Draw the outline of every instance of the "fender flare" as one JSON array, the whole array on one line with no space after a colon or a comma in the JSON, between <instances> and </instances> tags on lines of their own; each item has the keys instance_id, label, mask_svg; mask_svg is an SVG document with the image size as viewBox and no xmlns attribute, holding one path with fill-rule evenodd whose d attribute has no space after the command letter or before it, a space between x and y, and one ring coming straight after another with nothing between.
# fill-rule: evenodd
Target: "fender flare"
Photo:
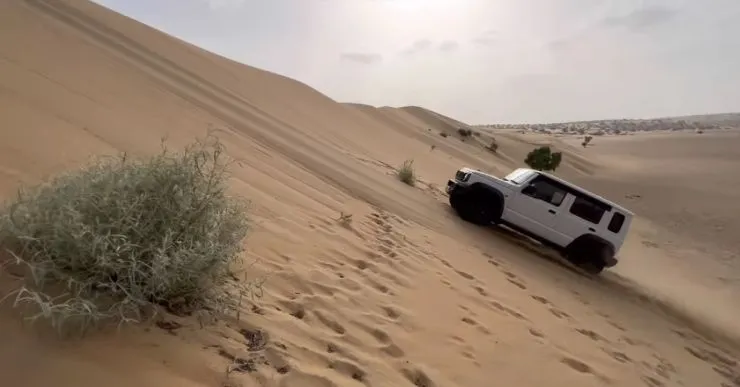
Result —
<instances>
[{"instance_id":1,"label":"fender flare","mask_svg":"<svg viewBox=\"0 0 740 387\"><path fill-rule=\"evenodd\" d=\"M590 243L604 245L608 247L611 251L613 256L616 251L615 247L612 243L601 237L595 234L584 234L580 236L575 239L566 247L566 251L568 251L575 246L582 243Z\"/></svg>"},{"instance_id":2,"label":"fender flare","mask_svg":"<svg viewBox=\"0 0 740 387\"><path fill-rule=\"evenodd\" d=\"M468 190L471 192L482 192L484 195L494 197L500 204L498 210L497 218L500 219L503 214L503 211L505 207L505 197L502 192L495 188L488 185L476 182L469 186Z\"/></svg>"}]
</instances>

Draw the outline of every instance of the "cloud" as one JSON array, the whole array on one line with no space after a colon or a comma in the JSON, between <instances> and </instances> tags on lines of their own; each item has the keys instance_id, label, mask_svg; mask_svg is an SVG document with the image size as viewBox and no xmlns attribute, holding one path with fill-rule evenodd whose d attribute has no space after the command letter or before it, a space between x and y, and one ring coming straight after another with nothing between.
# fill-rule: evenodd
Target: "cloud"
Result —
<instances>
[{"instance_id":1,"label":"cloud","mask_svg":"<svg viewBox=\"0 0 740 387\"><path fill-rule=\"evenodd\" d=\"M364 64L372 64L380 62L384 58L380 54L372 53L361 53L352 52L348 53L343 53L339 56L342 60L347 61Z\"/></svg>"},{"instance_id":2,"label":"cloud","mask_svg":"<svg viewBox=\"0 0 740 387\"><path fill-rule=\"evenodd\" d=\"M441 43L438 47L440 51L447 52L451 52L457 50L460 46L458 42L449 40Z\"/></svg>"},{"instance_id":3,"label":"cloud","mask_svg":"<svg viewBox=\"0 0 740 387\"><path fill-rule=\"evenodd\" d=\"M498 35L497 31L491 29L485 31L471 40L477 44L487 46L495 44L498 40Z\"/></svg>"},{"instance_id":4,"label":"cloud","mask_svg":"<svg viewBox=\"0 0 740 387\"><path fill-rule=\"evenodd\" d=\"M657 6L651 6L635 10L626 15L605 18L602 23L607 26L624 27L634 30L641 30L656 25L664 23L670 20L676 15L677 11L669 8Z\"/></svg>"},{"instance_id":5,"label":"cloud","mask_svg":"<svg viewBox=\"0 0 740 387\"><path fill-rule=\"evenodd\" d=\"M421 39L416 41L406 48L401 51L401 54L407 56L412 55L428 50L433 44L432 40L426 39Z\"/></svg>"}]
</instances>

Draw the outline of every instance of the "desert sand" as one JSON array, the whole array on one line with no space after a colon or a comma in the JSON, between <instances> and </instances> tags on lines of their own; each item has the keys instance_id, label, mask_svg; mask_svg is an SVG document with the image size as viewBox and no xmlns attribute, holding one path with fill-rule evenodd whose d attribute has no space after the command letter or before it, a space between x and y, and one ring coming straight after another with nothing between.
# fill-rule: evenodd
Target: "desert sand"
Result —
<instances>
[{"instance_id":1,"label":"desert sand","mask_svg":"<svg viewBox=\"0 0 740 387\"><path fill-rule=\"evenodd\" d=\"M19 187L80 165L91 156L125 151L139 156L156 152L164 135L172 146L184 144L214 128L240 166L233 168L233 192L251 200L252 231L246 241L250 279L263 279L263 296L255 299L240 317L201 326L197 318L168 316L158 322L96 331L79 340L61 340L41 324L30 329L6 302L0 315L0 386L287 386L467 386L740 386L738 363L738 262L740 218L739 133L731 131L703 134L646 134L597 139L585 150L575 140L500 131L462 139L455 133L462 123L422 108L384 108L340 103L295 80L227 60L84 0L8 1L0 3L0 196L8 199ZM532 146L546 142L565 152L564 163L557 172L633 209L639 215L616 268L595 279L581 274L538 245L505 230L479 228L461 221L450 209L442 187L462 164L500 175L519 165ZM421 179L415 187L404 185L394 177L394 168L411 158ZM491 134L498 140L498 154L486 150ZM4 274L0 283L5 290L16 279ZM352 214L351 222L339 222L340 214Z\"/></svg>"}]
</instances>

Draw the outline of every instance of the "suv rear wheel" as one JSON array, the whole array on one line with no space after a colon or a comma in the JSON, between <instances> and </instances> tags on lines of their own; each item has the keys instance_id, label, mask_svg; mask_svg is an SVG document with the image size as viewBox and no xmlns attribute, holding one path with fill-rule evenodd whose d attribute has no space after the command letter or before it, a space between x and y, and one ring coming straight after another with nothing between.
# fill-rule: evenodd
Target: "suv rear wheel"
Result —
<instances>
[{"instance_id":1,"label":"suv rear wheel","mask_svg":"<svg viewBox=\"0 0 740 387\"><path fill-rule=\"evenodd\" d=\"M570 262L592 275L598 275L604 270L609 259L613 254L611 247L599 241L587 239L582 239L574 242L567 250L567 257Z\"/></svg>"}]
</instances>

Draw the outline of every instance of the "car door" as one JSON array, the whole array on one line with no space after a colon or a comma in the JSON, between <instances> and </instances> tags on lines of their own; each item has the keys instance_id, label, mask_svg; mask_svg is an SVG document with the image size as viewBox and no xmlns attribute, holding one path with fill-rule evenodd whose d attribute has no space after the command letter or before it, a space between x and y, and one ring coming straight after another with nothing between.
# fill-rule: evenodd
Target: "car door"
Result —
<instances>
[{"instance_id":1,"label":"car door","mask_svg":"<svg viewBox=\"0 0 740 387\"><path fill-rule=\"evenodd\" d=\"M567 195L567 191L551 179L543 175L538 175L521 189L519 193L507 202L505 215L504 219L516 226L520 227L556 244L561 239L556 234L554 228L558 214L562 210L561 206Z\"/></svg>"}]
</instances>

